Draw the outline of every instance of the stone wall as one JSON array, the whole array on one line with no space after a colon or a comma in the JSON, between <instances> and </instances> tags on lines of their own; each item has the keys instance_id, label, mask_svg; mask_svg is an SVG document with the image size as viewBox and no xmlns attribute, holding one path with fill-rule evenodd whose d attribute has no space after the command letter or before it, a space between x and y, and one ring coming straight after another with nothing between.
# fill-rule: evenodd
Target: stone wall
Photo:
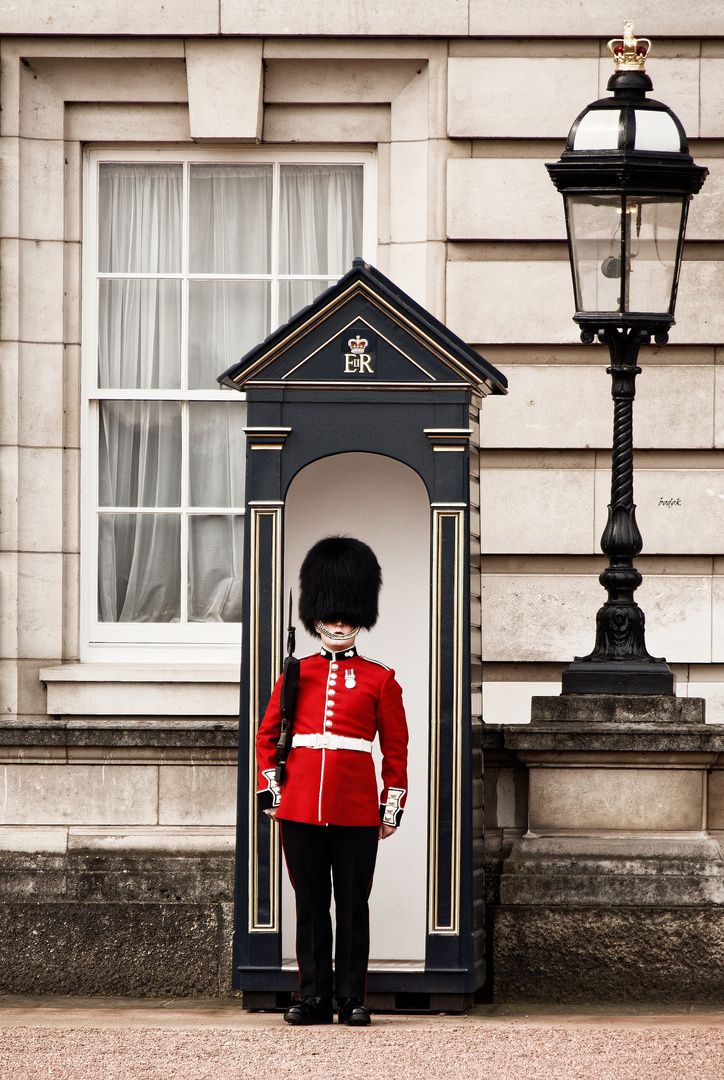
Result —
<instances>
[{"instance_id":1,"label":"stone wall","mask_svg":"<svg viewBox=\"0 0 724 1080\"><path fill-rule=\"evenodd\" d=\"M236 724L232 722L200 723L141 720L118 726L48 722L41 727L17 726L0 730L5 814L16 822L0 829L0 993L144 996L230 996L233 913Z\"/></svg>"}]
</instances>

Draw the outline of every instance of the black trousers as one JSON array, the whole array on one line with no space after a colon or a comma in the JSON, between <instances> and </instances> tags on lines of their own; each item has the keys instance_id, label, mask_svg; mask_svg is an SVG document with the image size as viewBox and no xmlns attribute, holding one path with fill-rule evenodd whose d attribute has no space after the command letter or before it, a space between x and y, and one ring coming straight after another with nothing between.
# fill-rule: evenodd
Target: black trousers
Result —
<instances>
[{"instance_id":1,"label":"black trousers","mask_svg":"<svg viewBox=\"0 0 724 1080\"><path fill-rule=\"evenodd\" d=\"M349 826L319 825L280 820L284 853L296 900L296 944L301 996L335 997L339 1000L365 997L369 948L369 921L368 898L372 883L378 844L378 826ZM332 963L332 930L330 908L333 882L336 911L336 932L334 978Z\"/></svg>"}]
</instances>

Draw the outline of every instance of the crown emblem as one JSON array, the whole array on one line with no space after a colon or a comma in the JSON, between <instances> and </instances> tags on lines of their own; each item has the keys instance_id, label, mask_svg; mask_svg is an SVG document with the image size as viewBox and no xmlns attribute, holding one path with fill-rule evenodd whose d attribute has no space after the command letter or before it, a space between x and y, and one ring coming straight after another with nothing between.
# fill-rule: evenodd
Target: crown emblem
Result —
<instances>
[{"instance_id":1,"label":"crown emblem","mask_svg":"<svg viewBox=\"0 0 724 1080\"><path fill-rule=\"evenodd\" d=\"M348 340L348 347L351 354L362 354L366 351L368 343L367 339L362 339L359 334L354 338Z\"/></svg>"},{"instance_id":2,"label":"crown emblem","mask_svg":"<svg viewBox=\"0 0 724 1080\"><path fill-rule=\"evenodd\" d=\"M628 20L624 22L624 32L622 38L611 39L606 46L613 57L616 71L644 71L646 58L651 48L651 41L647 38L636 39L633 34L633 22Z\"/></svg>"}]
</instances>

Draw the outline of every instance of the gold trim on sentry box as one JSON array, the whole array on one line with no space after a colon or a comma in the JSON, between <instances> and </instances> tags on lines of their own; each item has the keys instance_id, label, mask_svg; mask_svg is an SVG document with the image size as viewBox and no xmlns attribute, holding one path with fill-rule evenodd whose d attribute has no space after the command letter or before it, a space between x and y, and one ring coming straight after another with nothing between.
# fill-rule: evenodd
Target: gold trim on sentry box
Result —
<instances>
[{"instance_id":1,"label":"gold trim on sentry box","mask_svg":"<svg viewBox=\"0 0 724 1080\"><path fill-rule=\"evenodd\" d=\"M432 537L433 599L431 624L433 655L431 678L431 725L429 875L428 896L428 934L457 934L459 930L461 826L460 809L462 761L463 641L464 582L463 575L466 564L464 548L465 538L465 508L445 508L433 506ZM441 635L443 578L442 571L442 531L444 519L451 519L454 523L453 673L452 732L452 814L450 844L450 922L442 923L439 918L439 881L440 855L438 840L440 783L440 740L441 736L440 699L440 668L443 644Z\"/></svg>"},{"instance_id":2,"label":"gold trim on sentry box","mask_svg":"<svg viewBox=\"0 0 724 1080\"><path fill-rule=\"evenodd\" d=\"M249 742L248 812L249 830L249 865L248 928L250 932L279 932L279 885L278 878L279 856L279 830L275 824L271 825L268 873L270 885L270 904L269 921L260 921L258 906L259 861L258 840L258 807L256 795L256 771L255 740L259 722L260 680L259 664L260 644L260 623L259 619L260 587L261 522L264 517L272 517L272 532L270 553L272 585L271 614L271 685L265 688L270 694L281 666L281 595L282 581L281 553L282 503L250 504L251 569L250 604Z\"/></svg>"}]
</instances>

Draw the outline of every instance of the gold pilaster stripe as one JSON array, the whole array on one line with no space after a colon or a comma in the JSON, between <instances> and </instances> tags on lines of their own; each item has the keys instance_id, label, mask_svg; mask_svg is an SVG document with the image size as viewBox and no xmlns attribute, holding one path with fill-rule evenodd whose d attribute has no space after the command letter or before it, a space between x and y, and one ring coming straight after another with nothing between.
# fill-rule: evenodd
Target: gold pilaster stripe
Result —
<instances>
[{"instance_id":1,"label":"gold pilaster stripe","mask_svg":"<svg viewBox=\"0 0 724 1080\"><path fill-rule=\"evenodd\" d=\"M465 507L433 507L432 535L433 595L431 624L433 655L431 678L432 707L431 712L430 822L429 841L428 934L457 934L459 929L461 832L460 810L462 761L462 744L464 575L467 571L465 555ZM441 665L442 661L443 525L446 519L453 521L454 527L453 666L452 735L452 793L450 851L450 921L444 924L439 917L439 873L441 856L438 833L439 815L441 736Z\"/></svg>"},{"instance_id":2,"label":"gold pilaster stripe","mask_svg":"<svg viewBox=\"0 0 724 1080\"><path fill-rule=\"evenodd\" d=\"M259 667L260 639L260 565L262 550L261 526L264 518L272 518L271 549L269 553L272 581L271 622L271 672L270 685L263 688L270 694L281 666L282 586L281 545L282 504L267 503L262 505L250 504L251 567L249 632L250 636L249 727L249 776L248 780L249 800L248 814L249 828L249 902L249 932L279 932L279 884L278 879L279 857L279 833L275 825L271 826L268 873L270 888L270 907L268 920L263 922L259 914L258 893L259 888L258 809L256 794L256 773L255 740L260 719L259 708L261 686Z\"/></svg>"}]
</instances>

